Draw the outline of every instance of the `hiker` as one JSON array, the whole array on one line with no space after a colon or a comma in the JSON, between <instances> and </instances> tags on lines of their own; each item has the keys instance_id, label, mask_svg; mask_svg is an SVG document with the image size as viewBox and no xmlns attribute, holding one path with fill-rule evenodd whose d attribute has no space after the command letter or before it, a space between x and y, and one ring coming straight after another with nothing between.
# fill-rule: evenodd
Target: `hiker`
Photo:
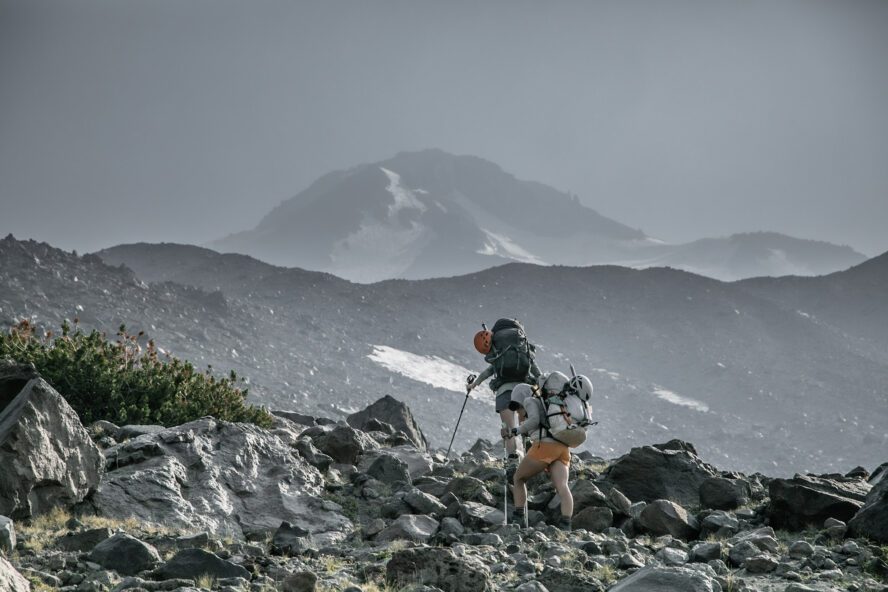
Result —
<instances>
[{"instance_id":1,"label":"hiker","mask_svg":"<svg viewBox=\"0 0 888 592\"><path fill-rule=\"evenodd\" d=\"M569 470L571 459L570 448L575 447L585 441L585 427L590 423L590 413L585 403L591 398L592 386L588 378L581 375L570 379L562 373L556 371L540 377L536 393L530 385L518 385L512 390L511 408L516 411L521 422L517 428L502 428L503 438L517 439L516 436L527 435L533 444L518 466L513 478L514 520L519 523L526 521L527 481L542 471L547 471L561 501L561 517L556 526L564 530L570 530L573 511L573 498L568 485Z\"/></svg>"},{"instance_id":2,"label":"hiker","mask_svg":"<svg viewBox=\"0 0 888 592\"><path fill-rule=\"evenodd\" d=\"M495 410L500 416L503 425L510 430L519 426L516 412L509 409L513 388L518 385L532 383L541 373L534 359L535 347L528 342L522 325L515 319L498 319L491 332L482 324L483 330L475 335L475 348L484 355L489 366L472 381L467 384L467 394L486 380L491 377L490 387L496 395ZM512 438L506 441L506 448L508 455L507 469L510 473L517 466L524 447L518 447L517 438Z\"/></svg>"}]
</instances>

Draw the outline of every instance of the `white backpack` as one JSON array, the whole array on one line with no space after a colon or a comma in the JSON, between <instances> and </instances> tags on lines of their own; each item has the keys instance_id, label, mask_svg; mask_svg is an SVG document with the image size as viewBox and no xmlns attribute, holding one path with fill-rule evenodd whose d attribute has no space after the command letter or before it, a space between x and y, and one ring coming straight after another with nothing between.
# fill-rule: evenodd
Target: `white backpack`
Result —
<instances>
[{"instance_id":1,"label":"white backpack","mask_svg":"<svg viewBox=\"0 0 888 592\"><path fill-rule=\"evenodd\" d=\"M574 393L563 393L558 395L551 395L545 399L535 397L541 406L540 431L545 430L547 436L571 448L575 448L583 444L586 438L586 429L591 423L591 411L588 405Z\"/></svg>"}]
</instances>

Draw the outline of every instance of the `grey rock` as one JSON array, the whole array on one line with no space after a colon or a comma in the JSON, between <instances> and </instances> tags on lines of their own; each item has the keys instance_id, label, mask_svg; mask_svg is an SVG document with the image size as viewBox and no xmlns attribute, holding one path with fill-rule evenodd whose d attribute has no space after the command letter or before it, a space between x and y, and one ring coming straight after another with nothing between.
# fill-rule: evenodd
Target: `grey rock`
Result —
<instances>
[{"instance_id":1,"label":"grey rock","mask_svg":"<svg viewBox=\"0 0 888 592\"><path fill-rule=\"evenodd\" d=\"M0 553L8 555L15 549L16 543L16 535L13 521L8 517L0 515Z\"/></svg>"},{"instance_id":2,"label":"grey rock","mask_svg":"<svg viewBox=\"0 0 888 592\"><path fill-rule=\"evenodd\" d=\"M6 358L0 358L0 412L2 412L11 401L24 389L28 382L32 380L40 377L36 370L32 364L22 364Z\"/></svg>"},{"instance_id":3,"label":"grey rock","mask_svg":"<svg viewBox=\"0 0 888 592\"><path fill-rule=\"evenodd\" d=\"M635 552L625 552L620 557L618 561L618 567L622 569L640 568L645 566L644 562Z\"/></svg>"},{"instance_id":4,"label":"grey rock","mask_svg":"<svg viewBox=\"0 0 888 592\"><path fill-rule=\"evenodd\" d=\"M541 583L535 580L530 580L532 581L525 582L514 588L514 592L549 592L548 588L547 588Z\"/></svg>"},{"instance_id":5,"label":"grey rock","mask_svg":"<svg viewBox=\"0 0 888 592\"><path fill-rule=\"evenodd\" d=\"M115 571L122 575L135 575L143 571L152 569L161 563L161 557L154 547L125 533L119 533L99 543L89 555L89 560L107 569Z\"/></svg>"},{"instance_id":6,"label":"grey rock","mask_svg":"<svg viewBox=\"0 0 888 592\"><path fill-rule=\"evenodd\" d=\"M635 448L612 464L606 472L604 476L632 501L644 501L649 502L659 499L666 499L684 506L696 506L699 502L699 487L706 479L716 476L715 469L703 462L692 451L693 447L686 444L684 450L680 445L664 450L651 446Z\"/></svg>"},{"instance_id":7,"label":"grey rock","mask_svg":"<svg viewBox=\"0 0 888 592\"><path fill-rule=\"evenodd\" d=\"M820 527L826 519L831 517L844 521L850 520L861 508L871 487L865 481L856 479L831 479L797 474L791 479L773 479L768 486L771 502L769 513L769 523L776 528L783 528L791 530L801 530L809 526Z\"/></svg>"},{"instance_id":8,"label":"grey rock","mask_svg":"<svg viewBox=\"0 0 888 592\"><path fill-rule=\"evenodd\" d=\"M817 590L806 585L798 583L790 583L784 590L784 592L817 592Z\"/></svg>"},{"instance_id":9,"label":"grey rock","mask_svg":"<svg viewBox=\"0 0 888 592\"><path fill-rule=\"evenodd\" d=\"M389 561L386 567L386 579L389 583L399 586L414 583L436 587L446 592L492 592L493 588L488 568L478 559L470 556L458 557L451 549L427 547L423 548L408 549L396 552Z\"/></svg>"},{"instance_id":10,"label":"grey rock","mask_svg":"<svg viewBox=\"0 0 888 592\"><path fill-rule=\"evenodd\" d=\"M814 549L811 544L802 540L792 542L788 549L788 553L791 558L798 559L809 557L814 554Z\"/></svg>"},{"instance_id":11,"label":"grey rock","mask_svg":"<svg viewBox=\"0 0 888 592\"><path fill-rule=\"evenodd\" d=\"M136 438L143 435L157 434L167 428L163 426L157 425L126 425L119 428L114 436L115 439L119 441L123 441Z\"/></svg>"},{"instance_id":12,"label":"grey rock","mask_svg":"<svg viewBox=\"0 0 888 592\"><path fill-rule=\"evenodd\" d=\"M728 555L731 563L735 566L742 567L746 560L761 553L761 549L751 542L749 541L742 541L731 548Z\"/></svg>"},{"instance_id":13,"label":"grey rock","mask_svg":"<svg viewBox=\"0 0 888 592\"><path fill-rule=\"evenodd\" d=\"M767 554L760 554L749 558L744 562L743 566L748 573L757 574L763 574L775 571L778 565L778 561L773 557Z\"/></svg>"},{"instance_id":14,"label":"grey rock","mask_svg":"<svg viewBox=\"0 0 888 592\"><path fill-rule=\"evenodd\" d=\"M313 532L350 532L354 527L335 504L320 499L322 480L320 473L305 461L277 436L254 425L216 421L212 418L203 418L156 434L145 435L108 451L112 457L119 452L125 454L130 446L154 445L157 454L107 473L91 502L100 515L121 519L133 517L143 522L196 531L207 531L240 538L249 533L274 531L284 520Z\"/></svg>"},{"instance_id":15,"label":"grey rock","mask_svg":"<svg viewBox=\"0 0 888 592\"><path fill-rule=\"evenodd\" d=\"M597 590L602 590L600 582L596 580L588 574L581 571L569 569L564 569L550 566L545 568L539 579L545 583L545 588L550 592L593 592Z\"/></svg>"},{"instance_id":16,"label":"grey rock","mask_svg":"<svg viewBox=\"0 0 888 592\"><path fill-rule=\"evenodd\" d=\"M16 519L34 517L58 507L69 507L80 502L98 486L104 466L102 454L90 438L73 409L44 379L37 378L29 381L0 413L0 514Z\"/></svg>"},{"instance_id":17,"label":"grey rock","mask_svg":"<svg viewBox=\"0 0 888 592\"><path fill-rule=\"evenodd\" d=\"M401 483L410 485L412 481L408 467L406 463L393 455L387 454L379 454L374 460L368 468L366 472L368 475L382 482L391 486Z\"/></svg>"},{"instance_id":18,"label":"grey rock","mask_svg":"<svg viewBox=\"0 0 888 592\"><path fill-rule=\"evenodd\" d=\"M459 536L463 534L465 530L461 523L456 518L446 517L441 520L440 530L440 534Z\"/></svg>"},{"instance_id":19,"label":"grey rock","mask_svg":"<svg viewBox=\"0 0 888 592\"><path fill-rule=\"evenodd\" d=\"M155 576L167 579L177 578L188 579L195 579L203 575L219 578L239 578L250 579L250 573L244 567L223 559L213 553L200 549L186 549L179 552L171 559L155 570Z\"/></svg>"},{"instance_id":20,"label":"grey rock","mask_svg":"<svg viewBox=\"0 0 888 592\"><path fill-rule=\"evenodd\" d=\"M496 505L496 500L492 495L485 487L483 482L473 477L464 476L452 479L445 490L445 495L450 494L454 495L462 501L476 502L490 506Z\"/></svg>"},{"instance_id":21,"label":"grey rock","mask_svg":"<svg viewBox=\"0 0 888 592\"><path fill-rule=\"evenodd\" d=\"M692 562L707 563L712 560L721 558L722 554L722 544L718 542L706 543L708 542L700 542L693 546L689 554L689 560Z\"/></svg>"},{"instance_id":22,"label":"grey rock","mask_svg":"<svg viewBox=\"0 0 888 592\"><path fill-rule=\"evenodd\" d=\"M296 424L309 427L317 425L315 417L296 412L290 411L275 410L270 413L286 419Z\"/></svg>"},{"instance_id":23,"label":"grey rock","mask_svg":"<svg viewBox=\"0 0 888 592\"><path fill-rule=\"evenodd\" d=\"M77 532L70 532L60 537L56 541L56 547L62 550L72 552L85 552L91 550L103 541L109 539L113 534L111 530L106 528L98 528Z\"/></svg>"},{"instance_id":24,"label":"grey rock","mask_svg":"<svg viewBox=\"0 0 888 592\"><path fill-rule=\"evenodd\" d=\"M0 556L0 589L4 592L30 592L31 587L29 581L10 564L4 557Z\"/></svg>"},{"instance_id":25,"label":"grey rock","mask_svg":"<svg viewBox=\"0 0 888 592\"><path fill-rule=\"evenodd\" d=\"M572 487L571 491L574 501L574 513L576 514L589 507L598 507L607 505L607 498L595 484L591 481L583 479L576 482ZM560 505L560 498L556 496L551 505L553 504Z\"/></svg>"},{"instance_id":26,"label":"grey rock","mask_svg":"<svg viewBox=\"0 0 888 592\"><path fill-rule=\"evenodd\" d=\"M498 534L492 533L470 533L462 535L461 540L465 543L471 545L486 545L495 547L499 547L503 545L503 540Z\"/></svg>"},{"instance_id":27,"label":"grey rock","mask_svg":"<svg viewBox=\"0 0 888 592\"><path fill-rule=\"evenodd\" d=\"M303 458L311 465L315 467L320 471L325 472L334 462L333 458L325 454L315 447L310 438L305 437L297 440L293 447L299 454Z\"/></svg>"},{"instance_id":28,"label":"grey rock","mask_svg":"<svg viewBox=\"0 0 888 592\"><path fill-rule=\"evenodd\" d=\"M754 530L745 531L738 534L731 538L730 542L733 544L744 542L749 542L763 551L774 553L779 553L779 544L776 539L776 535L774 531L771 527L762 527Z\"/></svg>"},{"instance_id":29,"label":"grey rock","mask_svg":"<svg viewBox=\"0 0 888 592\"><path fill-rule=\"evenodd\" d=\"M883 544L888 543L888 478L883 478L888 472L888 466L883 465L874 472L871 482L875 481L875 484L867 495L863 506L850 520L848 524L849 530L855 537L866 537Z\"/></svg>"},{"instance_id":30,"label":"grey rock","mask_svg":"<svg viewBox=\"0 0 888 592\"><path fill-rule=\"evenodd\" d=\"M313 572L307 571L301 571L289 575L285 577L282 583L281 588L283 592L315 592L318 578Z\"/></svg>"},{"instance_id":31,"label":"grey rock","mask_svg":"<svg viewBox=\"0 0 888 592\"><path fill-rule=\"evenodd\" d=\"M278 528L273 535L271 543L271 550L273 554L295 555L314 547L310 537L310 531L297 525L293 525L285 521Z\"/></svg>"},{"instance_id":32,"label":"grey rock","mask_svg":"<svg viewBox=\"0 0 888 592\"><path fill-rule=\"evenodd\" d=\"M703 534L714 534L721 537L727 537L732 536L738 532L740 528L740 522L735 516L723 511L714 511L706 516L701 522L701 529Z\"/></svg>"},{"instance_id":33,"label":"grey rock","mask_svg":"<svg viewBox=\"0 0 888 592\"><path fill-rule=\"evenodd\" d=\"M751 489L749 483L741 479L728 479L720 477L711 477L702 482L699 489L700 505L704 508L723 510L731 510L747 503L751 496Z\"/></svg>"},{"instance_id":34,"label":"grey rock","mask_svg":"<svg viewBox=\"0 0 888 592\"><path fill-rule=\"evenodd\" d=\"M404 496L404 502L416 511L422 514L435 514L442 516L446 510L446 506L439 501L434 497L417 489L413 489L408 494Z\"/></svg>"},{"instance_id":35,"label":"grey rock","mask_svg":"<svg viewBox=\"0 0 888 592\"><path fill-rule=\"evenodd\" d=\"M705 574L686 567L648 567L639 570L610 588L609 592L721 592L721 586L712 578Z\"/></svg>"},{"instance_id":36,"label":"grey rock","mask_svg":"<svg viewBox=\"0 0 888 592\"><path fill-rule=\"evenodd\" d=\"M347 425L336 425L331 428L319 427L310 428L303 432L303 436L311 437L314 444L320 451L334 459L336 463L355 465L362 454L367 451L378 449L379 445L367 435Z\"/></svg>"},{"instance_id":37,"label":"grey rock","mask_svg":"<svg viewBox=\"0 0 888 592\"><path fill-rule=\"evenodd\" d=\"M690 554L680 549L669 547L664 547L657 552L654 556L667 566L679 566L688 563Z\"/></svg>"},{"instance_id":38,"label":"grey rock","mask_svg":"<svg viewBox=\"0 0 888 592\"><path fill-rule=\"evenodd\" d=\"M424 515L413 515L407 514L401 516L376 536L375 541L384 542L395 540L407 540L420 543L426 543L437 531L439 527L439 522L428 516Z\"/></svg>"},{"instance_id":39,"label":"grey rock","mask_svg":"<svg viewBox=\"0 0 888 592\"><path fill-rule=\"evenodd\" d=\"M403 432L412 443L420 450L426 450L428 446L428 441L416 422L408 406L387 394L366 408L351 415L346 420L349 425L357 429L366 431L365 427L374 420L382 421L392 426L397 430Z\"/></svg>"},{"instance_id":40,"label":"grey rock","mask_svg":"<svg viewBox=\"0 0 888 592\"><path fill-rule=\"evenodd\" d=\"M504 515L502 510L474 502L465 502L459 505L459 518L461 523L465 526L473 528L484 528L503 524L504 520Z\"/></svg>"},{"instance_id":41,"label":"grey rock","mask_svg":"<svg viewBox=\"0 0 888 592\"><path fill-rule=\"evenodd\" d=\"M584 529L593 532L603 532L613 525L613 513L610 508L602 507L588 507L574 515L572 521L572 527L574 530L579 529Z\"/></svg>"},{"instance_id":42,"label":"grey rock","mask_svg":"<svg viewBox=\"0 0 888 592\"><path fill-rule=\"evenodd\" d=\"M617 488L612 487L606 496L607 505L616 513L625 516L630 516L631 501L621 492Z\"/></svg>"},{"instance_id":43,"label":"grey rock","mask_svg":"<svg viewBox=\"0 0 888 592\"><path fill-rule=\"evenodd\" d=\"M686 510L677 504L668 500L662 499L649 503L642 512L639 521L643 528L655 535L664 535L668 534L681 539L690 540L696 537L700 530L699 526L695 518L688 514Z\"/></svg>"}]
</instances>

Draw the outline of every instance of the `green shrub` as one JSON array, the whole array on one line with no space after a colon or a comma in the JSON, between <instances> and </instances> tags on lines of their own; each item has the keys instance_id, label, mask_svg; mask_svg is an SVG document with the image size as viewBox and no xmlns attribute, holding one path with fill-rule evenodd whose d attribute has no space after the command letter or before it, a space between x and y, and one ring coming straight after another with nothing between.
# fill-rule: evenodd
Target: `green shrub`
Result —
<instances>
[{"instance_id":1,"label":"green shrub","mask_svg":"<svg viewBox=\"0 0 888 592\"><path fill-rule=\"evenodd\" d=\"M33 325L23 320L5 334L0 333L0 357L8 357L20 362L32 362L38 372L63 395L85 424L102 419L118 424L158 424L166 426L178 425L207 415L226 421L249 422L265 427L270 425L271 417L267 410L245 404L247 391L236 387L238 379L233 370L228 378L215 378L209 368L202 373L190 363L167 355L161 356L153 341L148 341L145 349L138 343L143 334L129 335L124 325L119 328L116 341L109 341L105 334L94 330L87 335L75 325L73 332L68 321L63 323L60 337L49 332L39 337Z\"/></svg>"}]
</instances>

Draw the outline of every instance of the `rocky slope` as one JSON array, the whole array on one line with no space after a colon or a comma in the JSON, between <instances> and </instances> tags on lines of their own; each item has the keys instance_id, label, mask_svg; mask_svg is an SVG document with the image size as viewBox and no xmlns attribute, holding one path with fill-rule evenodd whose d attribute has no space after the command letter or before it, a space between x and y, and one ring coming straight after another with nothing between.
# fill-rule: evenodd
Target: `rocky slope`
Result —
<instances>
[{"instance_id":1,"label":"rocky slope","mask_svg":"<svg viewBox=\"0 0 888 592\"><path fill-rule=\"evenodd\" d=\"M452 155L439 150L401 153L390 159L326 174L302 192L270 211L256 227L209 244L214 250L252 255L271 264L325 271L354 281L367 282L398 278L418 279L470 273L510 261L565 265L617 264L638 267L669 266L728 280L754 276L829 273L864 261L864 256L850 248L771 233L756 233L670 245L601 215L581 203L577 197L536 182L519 180L493 163L477 157Z\"/></svg>"},{"instance_id":2,"label":"rocky slope","mask_svg":"<svg viewBox=\"0 0 888 592\"><path fill-rule=\"evenodd\" d=\"M24 315L52 329L64 318L80 317L81 325L114 331L121 321L179 356L249 378L252 400L275 408L343 418L387 392L411 404L434 446L447 445L462 402L461 385L466 373L482 369L469 340L481 321L512 314L524 319L533 340L539 344L543 369L565 369L568 359L593 378L596 387L595 410L600 423L588 446L593 453L606 456L667 434L693 440L707 456L726 468L791 473L802 469L845 471L849 465L876 463L888 442L885 349L822 316L815 319L744 287L665 269L638 271L612 267L576 269L513 264L470 276L416 282L390 281L364 287L324 274L269 266L251 258L174 245L135 245L101 253L114 266L125 260L137 273L105 264L96 256L77 257L36 242L0 240L0 320L5 325ZM458 450L490 432L492 415L490 396L481 388L469 402L457 439ZM871 301L866 315L887 315L879 290L861 290L855 298ZM836 395L842 392L843 404L837 412Z\"/></svg>"},{"instance_id":3,"label":"rocky slope","mask_svg":"<svg viewBox=\"0 0 888 592\"><path fill-rule=\"evenodd\" d=\"M0 589L18 592L51 588L70 592L140 590L299 591L548 592L677 590L699 592L743 591L792 592L830 591L881 592L888 590L888 500L884 495L888 462L870 474L860 467L844 475L798 475L789 480L721 471L701 459L692 445L676 440L661 445L637 447L609 462L583 454L574 457L570 476L575 505L571 532L548 525L560 514L558 498L543 475L530 482L529 529L509 521L503 510L503 473L495 445L481 441L457 458L445 459L439 450L424 450L422 433L408 409L395 401L383 400L343 422L301 416L281 417L271 431L206 419L176 427L92 425L50 421L43 427L48 440L88 432L94 440L81 443L81 451L101 450L105 466L82 502L60 500L34 515L20 518L23 506L0 496L14 518L0 517ZM67 415L62 397L33 396L34 377L11 401L14 410L33 405L48 419ZM0 365L0 389L13 390L28 370L5 362ZM54 456L19 447L17 464L53 465ZM41 485L37 475L20 480L23 487ZM8 406L0 411L0 425L10 424ZM0 481L7 477L11 464L0 464ZM855 518L866 512L864 533Z\"/></svg>"}]
</instances>

